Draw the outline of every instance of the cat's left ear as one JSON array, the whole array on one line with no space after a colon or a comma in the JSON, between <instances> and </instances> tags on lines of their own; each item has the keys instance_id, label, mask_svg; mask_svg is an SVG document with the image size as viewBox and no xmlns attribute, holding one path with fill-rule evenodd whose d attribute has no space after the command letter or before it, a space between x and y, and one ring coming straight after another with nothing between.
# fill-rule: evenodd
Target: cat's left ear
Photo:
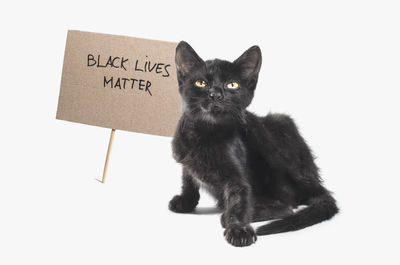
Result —
<instances>
[{"instance_id":1,"label":"cat's left ear","mask_svg":"<svg viewBox=\"0 0 400 265\"><path fill-rule=\"evenodd\" d=\"M193 71L204 66L204 62L197 54L194 50L187 42L183 41L181 41L177 46L176 48L175 59L176 66L178 74L180 77L184 78L188 75Z\"/></svg>"},{"instance_id":2,"label":"cat's left ear","mask_svg":"<svg viewBox=\"0 0 400 265\"><path fill-rule=\"evenodd\" d=\"M240 57L233 62L234 64L238 65L241 71L242 75L245 79L257 79L258 75L259 72L261 67L262 57L261 51L259 47L255 45L250 48L243 53Z\"/></svg>"}]
</instances>

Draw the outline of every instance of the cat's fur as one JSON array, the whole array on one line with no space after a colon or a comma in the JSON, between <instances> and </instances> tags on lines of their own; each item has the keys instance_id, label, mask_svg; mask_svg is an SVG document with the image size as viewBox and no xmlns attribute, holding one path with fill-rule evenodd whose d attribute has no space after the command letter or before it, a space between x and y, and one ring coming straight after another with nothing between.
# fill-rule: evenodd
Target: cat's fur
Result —
<instances>
[{"instance_id":1,"label":"cat's fur","mask_svg":"<svg viewBox=\"0 0 400 265\"><path fill-rule=\"evenodd\" d=\"M169 204L170 210L181 213L193 211L200 200L199 185L203 186L218 200L218 205L223 211L221 220L226 240L234 246L246 246L256 242L256 236L298 230L331 218L338 212L335 200L327 189L322 186L320 177L310 149L299 133L295 124L289 116L280 114L269 114L265 117L259 117L245 109L252 100L261 64L261 52L258 46L253 46L232 63L217 59L204 62L186 42L180 42L176 49L176 62L180 94L183 100L183 111L172 142L174 158L183 165L183 182L181 194L174 197ZM278 219L258 228L255 233L250 222ZM227 88L227 82L239 82L239 88L234 90ZM195 87L196 80L203 80L208 83L206 87ZM294 213L293 209L301 205L308 206Z\"/></svg>"}]
</instances>

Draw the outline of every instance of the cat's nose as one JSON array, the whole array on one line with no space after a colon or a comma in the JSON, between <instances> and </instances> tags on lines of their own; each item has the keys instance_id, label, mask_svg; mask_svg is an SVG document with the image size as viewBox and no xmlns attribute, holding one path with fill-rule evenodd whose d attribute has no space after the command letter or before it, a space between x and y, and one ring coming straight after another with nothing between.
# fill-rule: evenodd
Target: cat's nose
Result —
<instances>
[{"instance_id":1,"label":"cat's nose","mask_svg":"<svg viewBox=\"0 0 400 265\"><path fill-rule=\"evenodd\" d=\"M222 100L223 96L221 92L212 91L209 93L209 97L214 100Z\"/></svg>"}]
</instances>

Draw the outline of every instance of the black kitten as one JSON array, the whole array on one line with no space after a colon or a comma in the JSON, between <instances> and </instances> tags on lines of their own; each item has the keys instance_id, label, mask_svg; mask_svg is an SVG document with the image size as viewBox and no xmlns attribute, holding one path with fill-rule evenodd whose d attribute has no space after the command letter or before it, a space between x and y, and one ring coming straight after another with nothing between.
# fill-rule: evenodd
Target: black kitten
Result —
<instances>
[{"instance_id":1,"label":"black kitten","mask_svg":"<svg viewBox=\"0 0 400 265\"><path fill-rule=\"evenodd\" d=\"M183 111L172 142L174 158L183 165L183 184L181 194L174 197L169 204L170 210L181 213L193 211L199 200L199 185L203 186L217 199L219 207L224 211L221 217L221 222L225 230L224 234L227 241L236 246L246 246L256 242L256 236L298 230L331 218L338 212L335 200L323 186L311 152L309 148L299 133L292 119L288 116L280 114L270 114L265 117L259 117L245 110L252 100L261 64L261 52L258 46L253 46L232 63L217 59L204 62L186 42L180 42L176 49L176 62L180 94L183 100ZM278 219L257 229L255 234L250 222ZM293 209L300 205L309 206L294 213Z\"/></svg>"}]
</instances>

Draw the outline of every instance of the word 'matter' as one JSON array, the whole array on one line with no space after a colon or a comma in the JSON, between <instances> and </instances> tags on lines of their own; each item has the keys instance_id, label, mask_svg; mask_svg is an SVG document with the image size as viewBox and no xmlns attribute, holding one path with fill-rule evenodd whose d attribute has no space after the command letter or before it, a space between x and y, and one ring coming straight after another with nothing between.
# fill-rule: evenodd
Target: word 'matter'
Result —
<instances>
[{"instance_id":1,"label":"word 'matter'","mask_svg":"<svg viewBox=\"0 0 400 265\"><path fill-rule=\"evenodd\" d=\"M149 93L151 97L153 95L149 89L151 85L151 82L147 80L131 78L127 78L119 77L114 79L112 76L108 78L104 75L104 82L103 86L105 87L109 86L111 88L115 88L124 89L128 88L135 89L143 90Z\"/></svg>"}]
</instances>

